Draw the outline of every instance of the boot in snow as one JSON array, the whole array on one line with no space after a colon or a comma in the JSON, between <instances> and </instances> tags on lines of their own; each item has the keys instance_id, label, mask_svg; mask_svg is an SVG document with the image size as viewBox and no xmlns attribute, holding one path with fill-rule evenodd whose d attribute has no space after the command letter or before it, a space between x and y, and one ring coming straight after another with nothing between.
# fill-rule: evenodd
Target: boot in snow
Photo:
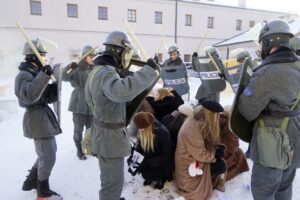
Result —
<instances>
[{"instance_id":1,"label":"boot in snow","mask_svg":"<svg viewBox=\"0 0 300 200\"><path fill-rule=\"evenodd\" d=\"M49 189L49 181L48 179L43 181L38 181L37 196L38 196L37 200L43 200L41 199L46 198L45 200L52 199L50 198L54 199L56 198L57 199L63 199L60 196L60 195L53 191Z\"/></svg>"},{"instance_id":2,"label":"boot in snow","mask_svg":"<svg viewBox=\"0 0 300 200\"><path fill-rule=\"evenodd\" d=\"M29 171L29 174L23 184L22 189L24 191L29 191L33 189L37 189L38 185L37 170L37 168L32 167L32 169L27 171Z\"/></svg>"},{"instance_id":3,"label":"boot in snow","mask_svg":"<svg viewBox=\"0 0 300 200\"><path fill-rule=\"evenodd\" d=\"M83 154L82 149L80 141L78 144L78 142L74 143L76 144L77 152L77 157L81 160L85 160L88 158Z\"/></svg>"}]
</instances>

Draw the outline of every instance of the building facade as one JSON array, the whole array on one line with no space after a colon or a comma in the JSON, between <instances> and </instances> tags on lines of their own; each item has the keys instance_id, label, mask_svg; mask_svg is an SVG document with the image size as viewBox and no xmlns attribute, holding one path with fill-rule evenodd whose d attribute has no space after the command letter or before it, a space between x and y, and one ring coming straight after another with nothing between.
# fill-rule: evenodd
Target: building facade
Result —
<instances>
[{"instance_id":1,"label":"building facade","mask_svg":"<svg viewBox=\"0 0 300 200\"><path fill-rule=\"evenodd\" d=\"M124 23L124 19L128 22L148 54L153 57L156 52L160 55L160 59L163 60L167 58L167 47L176 42L180 50L181 56L185 61L189 61L191 56L196 49L221 42L225 39L246 31L256 23L263 20L268 20L286 15L286 13L275 12L252 9L247 9L243 4L239 7L220 5L213 1L161 0L48 0L0 0L0 68L7 70L0 70L0 75L7 71L11 72L16 69L18 64L23 57L21 53L25 40L21 32L16 26L16 22L20 22L28 33L32 39L38 38L45 38L55 42L58 45L56 49L49 51L49 58L56 63L60 62L65 64L76 58L80 54L80 50L85 44L96 45L101 45L108 33L114 30L120 30L127 31Z\"/></svg>"}]
</instances>

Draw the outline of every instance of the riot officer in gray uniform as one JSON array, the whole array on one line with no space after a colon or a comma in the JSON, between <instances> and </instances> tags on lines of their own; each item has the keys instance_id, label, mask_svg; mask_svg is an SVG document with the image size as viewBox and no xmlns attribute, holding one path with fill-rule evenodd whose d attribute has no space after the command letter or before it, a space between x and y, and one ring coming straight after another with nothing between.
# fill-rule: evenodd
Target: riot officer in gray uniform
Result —
<instances>
[{"instance_id":1,"label":"riot officer in gray uniform","mask_svg":"<svg viewBox=\"0 0 300 200\"><path fill-rule=\"evenodd\" d=\"M158 76L157 70L160 68L155 63L153 59L149 59L144 67L138 71L128 76L123 76L121 71L127 68L133 53L133 49L128 37L124 32L118 31L113 31L107 37L104 43L105 49L94 61L95 65L87 80L85 88L87 102L91 108L94 117L94 121L91 132L91 149L93 153L97 155L98 160L101 173L101 188L99 192L99 200L119 200L121 195L124 179L124 157L129 155L131 149L126 130L126 104L134 99L138 95L152 84Z\"/></svg>"},{"instance_id":2,"label":"riot officer in gray uniform","mask_svg":"<svg viewBox=\"0 0 300 200\"><path fill-rule=\"evenodd\" d=\"M57 134L61 133L61 128L60 128L54 113L48 104L55 102L57 99L57 84L55 83L49 84L50 77L53 73L52 69L49 65L43 66L27 43L24 46L23 54L25 55L25 62L22 62L19 67L19 72L15 79L15 94L18 99L19 105L25 109L23 120L23 126L24 136L30 139L33 139L37 156L38 157L29 174L23 184L22 190L27 191L34 189L37 189L37 197L44 197L57 196L57 193L49 189L49 178L56 159L56 153L57 149L55 137ZM47 52L45 46L35 39L33 43L41 55L42 59L46 60L46 54Z\"/></svg>"},{"instance_id":3,"label":"riot officer in gray uniform","mask_svg":"<svg viewBox=\"0 0 300 200\"><path fill-rule=\"evenodd\" d=\"M170 87L174 89L179 95L183 95L187 93L189 93L189 88L187 71L186 66L183 62L179 56L179 50L177 46L173 44L168 50L168 52L170 56L170 58L165 61L162 65L162 68L161 77L163 81L163 87Z\"/></svg>"},{"instance_id":4,"label":"riot officer in gray uniform","mask_svg":"<svg viewBox=\"0 0 300 200\"><path fill-rule=\"evenodd\" d=\"M260 33L259 39L261 50L262 64L256 68L248 84L243 91L237 103L239 112L249 121L256 121L252 130L251 149L250 157L253 161L253 165L251 181L251 186L252 194L255 200L292 200L292 184L296 173L296 169L300 167L300 118L299 111L300 107L296 100L300 90L300 77L299 60L289 45L289 39L293 36L288 25L284 20L277 19L265 24ZM268 144L261 145L262 138L267 136L260 132L261 127L276 128L281 128L285 117L289 118L284 136L288 136L289 142L283 144L284 146L277 148L278 152L286 152L290 156L287 163L287 168L278 167L273 156L270 158L263 154L269 148ZM269 167L269 162L265 161L271 159L274 163L274 167ZM295 152L291 155L291 148ZM295 105L296 106L292 111L291 108ZM280 136L275 140L280 140ZM282 148L289 146L290 148Z\"/></svg>"},{"instance_id":5,"label":"riot officer in gray uniform","mask_svg":"<svg viewBox=\"0 0 300 200\"><path fill-rule=\"evenodd\" d=\"M78 65L75 61L71 63L63 69L62 78L63 81L68 81L74 87L69 104L69 111L73 112L74 132L73 137L77 150L77 155L80 160L86 160L87 158L83 153L81 148L82 134L84 127L87 129L91 127L93 121L93 117L91 112L86 102L85 97L85 93L84 89L85 87L85 83L92 68L93 64L93 58L96 54L92 51L93 46L87 45L82 49L82 57L91 50L92 52L82 59L82 60Z\"/></svg>"}]
</instances>

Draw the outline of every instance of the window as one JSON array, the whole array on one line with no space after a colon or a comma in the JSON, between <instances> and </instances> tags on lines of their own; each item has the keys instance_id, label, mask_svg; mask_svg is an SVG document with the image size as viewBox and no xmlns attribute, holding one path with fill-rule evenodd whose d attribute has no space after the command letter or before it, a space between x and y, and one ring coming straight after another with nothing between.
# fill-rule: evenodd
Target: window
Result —
<instances>
[{"instance_id":1,"label":"window","mask_svg":"<svg viewBox=\"0 0 300 200\"><path fill-rule=\"evenodd\" d=\"M158 57L158 61L161 62L163 61L163 54L162 53L158 53L157 55Z\"/></svg>"},{"instance_id":2,"label":"window","mask_svg":"<svg viewBox=\"0 0 300 200\"><path fill-rule=\"evenodd\" d=\"M31 15L42 15L41 4L41 2L39 1L30 1L30 5Z\"/></svg>"},{"instance_id":3,"label":"window","mask_svg":"<svg viewBox=\"0 0 300 200\"><path fill-rule=\"evenodd\" d=\"M184 62L191 62L191 55L189 54L184 54Z\"/></svg>"},{"instance_id":4,"label":"window","mask_svg":"<svg viewBox=\"0 0 300 200\"><path fill-rule=\"evenodd\" d=\"M128 14L127 18L128 16L127 21L130 22L136 22L136 10L132 9L128 9Z\"/></svg>"},{"instance_id":5,"label":"window","mask_svg":"<svg viewBox=\"0 0 300 200\"><path fill-rule=\"evenodd\" d=\"M108 20L108 8L106 7L98 7L98 19L101 20Z\"/></svg>"},{"instance_id":6,"label":"window","mask_svg":"<svg viewBox=\"0 0 300 200\"><path fill-rule=\"evenodd\" d=\"M252 27L254 27L255 23L255 21L251 20L250 19L249 25L250 29Z\"/></svg>"},{"instance_id":7,"label":"window","mask_svg":"<svg viewBox=\"0 0 300 200\"><path fill-rule=\"evenodd\" d=\"M186 14L185 17L185 26L192 26L192 15Z\"/></svg>"},{"instance_id":8,"label":"window","mask_svg":"<svg viewBox=\"0 0 300 200\"><path fill-rule=\"evenodd\" d=\"M155 24L162 24L162 12L156 11L155 12Z\"/></svg>"},{"instance_id":9,"label":"window","mask_svg":"<svg viewBox=\"0 0 300 200\"><path fill-rule=\"evenodd\" d=\"M78 8L76 4L67 4L67 9L68 17L77 18L78 16Z\"/></svg>"},{"instance_id":10,"label":"window","mask_svg":"<svg viewBox=\"0 0 300 200\"><path fill-rule=\"evenodd\" d=\"M236 30L241 30L242 28L242 20L238 19L236 22Z\"/></svg>"},{"instance_id":11,"label":"window","mask_svg":"<svg viewBox=\"0 0 300 200\"><path fill-rule=\"evenodd\" d=\"M213 29L214 27L214 17L208 17L207 26L207 28L209 28Z\"/></svg>"},{"instance_id":12,"label":"window","mask_svg":"<svg viewBox=\"0 0 300 200\"><path fill-rule=\"evenodd\" d=\"M81 53L80 48L69 47L68 49L69 51L69 57L70 61L74 60L72 61L79 59L81 55Z\"/></svg>"},{"instance_id":13,"label":"window","mask_svg":"<svg viewBox=\"0 0 300 200\"><path fill-rule=\"evenodd\" d=\"M3 67L4 65L4 56L3 55L4 53L2 49L0 49L0 67Z\"/></svg>"}]
</instances>

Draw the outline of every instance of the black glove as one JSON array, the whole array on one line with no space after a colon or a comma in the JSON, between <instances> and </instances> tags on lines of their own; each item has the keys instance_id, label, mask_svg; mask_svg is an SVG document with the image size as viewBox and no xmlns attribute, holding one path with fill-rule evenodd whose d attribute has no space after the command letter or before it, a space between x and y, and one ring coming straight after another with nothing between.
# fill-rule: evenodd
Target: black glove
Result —
<instances>
[{"instance_id":1,"label":"black glove","mask_svg":"<svg viewBox=\"0 0 300 200\"><path fill-rule=\"evenodd\" d=\"M46 74L49 76L51 76L53 74L53 70L50 65L46 65L44 66L43 66L41 70Z\"/></svg>"},{"instance_id":2,"label":"black glove","mask_svg":"<svg viewBox=\"0 0 300 200\"><path fill-rule=\"evenodd\" d=\"M222 73L218 73L219 76L224 79L226 78L224 74Z\"/></svg>"},{"instance_id":3,"label":"black glove","mask_svg":"<svg viewBox=\"0 0 300 200\"><path fill-rule=\"evenodd\" d=\"M77 68L78 66L79 65L75 62L72 62L70 65L70 66L73 70Z\"/></svg>"},{"instance_id":4,"label":"black glove","mask_svg":"<svg viewBox=\"0 0 300 200\"><path fill-rule=\"evenodd\" d=\"M155 70L161 71L160 70L160 66L157 64L156 63L154 60L155 59L149 58L151 59L148 59L146 64Z\"/></svg>"},{"instance_id":5,"label":"black glove","mask_svg":"<svg viewBox=\"0 0 300 200\"><path fill-rule=\"evenodd\" d=\"M198 57L198 53L196 52L194 52L192 56L193 57Z\"/></svg>"},{"instance_id":6,"label":"black glove","mask_svg":"<svg viewBox=\"0 0 300 200\"><path fill-rule=\"evenodd\" d=\"M45 98L47 103L50 103L48 104L56 102L58 98L57 83L58 82L53 82L55 83L49 84L48 85L45 90L44 93Z\"/></svg>"},{"instance_id":7,"label":"black glove","mask_svg":"<svg viewBox=\"0 0 300 200\"><path fill-rule=\"evenodd\" d=\"M224 157L225 146L220 144L216 147L215 156L215 158L219 159L220 158Z\"/></svg>"}]
</instances>

